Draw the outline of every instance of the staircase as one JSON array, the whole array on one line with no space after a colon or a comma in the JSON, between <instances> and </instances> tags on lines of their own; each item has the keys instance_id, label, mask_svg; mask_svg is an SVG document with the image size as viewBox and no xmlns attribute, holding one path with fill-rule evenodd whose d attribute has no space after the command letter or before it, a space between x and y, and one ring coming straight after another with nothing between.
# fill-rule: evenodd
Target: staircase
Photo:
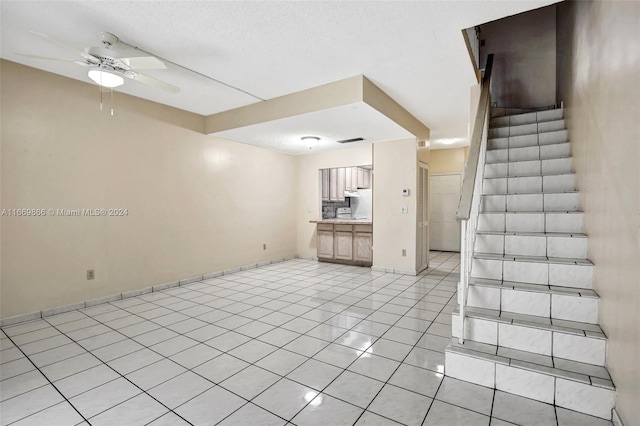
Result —
<instances>
[{"instance_id":1,"label":"staircase","mask_svg":"<svg viewBox=\"0 0 640 426\"><path fill-rule=\"evenodd\" d=\"M593 265L587 258L587 236L582 232L583 214L579 209L569 145L561 108L490 119L480 204L465 313L464 344L458 342L461 321L459 309L453 312L452 330L453 340L446 350L445 375L606 419L611 419L615 389L605 365L607 339L598 324L598 296L592 289Z\"/></svg>"}]
</instances>

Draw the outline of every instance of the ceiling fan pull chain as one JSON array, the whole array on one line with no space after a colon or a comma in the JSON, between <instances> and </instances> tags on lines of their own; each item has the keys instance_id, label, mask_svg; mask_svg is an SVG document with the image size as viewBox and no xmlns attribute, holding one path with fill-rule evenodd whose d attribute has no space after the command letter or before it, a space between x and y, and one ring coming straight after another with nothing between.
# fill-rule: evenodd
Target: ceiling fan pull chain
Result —
<instances>
[{"instance_id":1,"label":"ceiling fan pull chain","mask_svg":"<svg viewBox=\"0 0 640 426\"><path fill-rule=\"evenodd\" d=\"M100 111L104 110L103 109L103 91L101 86L98 86L100 95Z\"/></svg>"},{"instance_id":2,"label":"ceiling fan pull chain","mask_svg":"<svg viewBox=\"0 0 640 426\"><path fill-rule=\"evenodd\" d=\"M113 100L113 88L111 88L111 110L110 112L112 117L114 115Z\"/></svg>"}]
</instances>

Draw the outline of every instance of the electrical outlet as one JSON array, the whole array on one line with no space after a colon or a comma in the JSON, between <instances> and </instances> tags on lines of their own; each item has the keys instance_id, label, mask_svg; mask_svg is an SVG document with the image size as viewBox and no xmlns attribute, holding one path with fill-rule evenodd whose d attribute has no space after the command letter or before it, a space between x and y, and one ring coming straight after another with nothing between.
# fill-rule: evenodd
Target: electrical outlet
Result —
<instances>
[{"instance_id":1,"label":"electrical outlet","mask_svg":"<svg viewBox=\"0 0 640 426\"><path fill-rule=\"evenodd\" d=\"M401 209L401 213L403 214L407 214L408 212L408 206L402 206Z\"/></svg>"},{"instance_id":2,"label":"electrical outlet","mask_svg":"<svg viewBox=\"0 0 640 426\"><path fill-rule=\"evenodd\" d=\"M402 249L402 256L405 257L406 257L407 253L406 249Z\"/></svg>"},{"instance_id":3,"label":"electrical outlet","mask_svg":"<svg viewBox=\"0 0 640 426\"><path fill-rule=\"evenodd\" d=\"M93 280L95 277L95 272L92 268L91 270L87 270L86 276L87 274L87 280Z\"/></svg>"},{"instance_id":4,"label":"electrical outlet","mask_svg":"<svg viewBox=\"0 0 640 426\"><path fill-rule=\"evenodd\" d=\"M267 246L265 242L263 245L263 250L266 250L267 248Z\"/></svg>"}]
</instances>

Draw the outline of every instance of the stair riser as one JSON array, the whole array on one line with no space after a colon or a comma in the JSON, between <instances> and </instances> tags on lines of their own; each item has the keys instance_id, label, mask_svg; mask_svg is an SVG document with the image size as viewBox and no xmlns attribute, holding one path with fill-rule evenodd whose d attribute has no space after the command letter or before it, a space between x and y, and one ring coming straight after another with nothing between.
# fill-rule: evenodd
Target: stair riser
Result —
<instances>
[{"instance_id":1,"label":"stair riser","mask_svg":"<svg viewBox=\"0 0 640 426\"><path fill-rule=\"evenodd\" d=\"M610 420L615 401L615 391L590 385L585 383L569 380L492 361L476 358L468 355L445 351L445 375L458 379L559 406L572 410Z\"/></svg>"},{"instance_id":2,"label":"stair riser","mask_svg":"<svg viewBox=\"0 0 640 426\"><path fill-rule=\"evenodd\" d=\"M572 173L572 158L560 158L562 159L540 160L504 163L485 164L484 178L500 178L513 177L532 176L547 175L568 174Z\"/></svg>"},{"instance_id":3,"label":"stair riser","mask_svg":"<svg viewBox=\"0 0 640 426\"><path fill-rule=\"evenodd\" d=\"M564 212L577 211L579 206L579 193L560 193L558 194L522 194L500 195L483 195L481 207L482 212Z\"/></svg>"},{"instance_id":4,"label":"stair riser","mask_svg":"<svg viewBox=\"0 0 640 426\"><path fill-rule=\"evenodd\" d=\"M488 139L487 143L487 147L490 151L495 150L513 148L518 148L567 143L567 139L568 135L565 131L561 130L556 132L550 132L541 138L536 134L521 135Z\"/></svg>"},{"instance_id":5,"label":"stair riser","mask_svg":"<svg viewBox=\"0 0 640 426\"><path fill-rule=\"evenodd\" d=\"M559 120L563 119L563 109L553 109L549 110L528 113L491 118L490 127L495 127L514 126L542 122Z\"/></svg>"},{"instance_id":6,"label":"stair riser","mask_svg":"<svg viewBox=\"0 0 640 426\"><path fill-rule=\"evenodd\" d=\"M468 305L474 307L505 311L519 314L539 316L549 318L594 324L598 323L598 309L599 299L590 297L582 297L575 295L553 294L501 288L470 285L468 296Z\"/></svg>"},{"instance_id":7,"label":"stair riser","mask_svg":"<svg viewBox=\"0 0 640 426\"><path fill-rule=\"evenodd\" d=\"M564 175L537 176L525 177L499 178L483 179L483 195L523 194L542 193L554 193L571 191L575 191L575 174L568 174Z\"/></svg>"},{"instance_id":8,"label":"stair riser","mask_svg":"<svg viewBox=\"0 0 640 426\"><path fill-rule=\"evenodd\" d=\"M560 143L563 141L554 141L552 144L519 148L488 150L486 152L486 164L520 161L529 161L568 157L570 156L570 148L569 143ZM551 134L561 133L563 132L552 132Z\"/></svg>"},{"instance_id":9,"label":"stair riser","mask_svg":"<svg viewBox=\"0 0 640 426\"><path fill-rule=\"evenodd\" d=\"M606 340L582 335L577 335L537 328L505 323L499 323L491 320L467 317L465 323L465 339L474 341L543 355L550 356L601 366L605 365ZM460 315L453 314L452 319L452 336L458 339Z\"/></svg>"},{"instance_id":10,"label":"stair riser","mask_svg":"<svg viewBox=\"0 0 640 426\"><path fill-rule=\"evenodd\" d=\"M536 134L565 130L565 124L564 120L557 120L545 122L527 124L493 127L489 129L489 139Z\"/></svg>"},{"instance_id":11,"label":"stair riser","mask_svg":"<svg viewBox=\"0 0 640 426\"><path fill-rule=\"evenodd\" d=\"M484 259L473 258L471 276L474 278L481 278L507 281L588 289L592 289L593 275L593 265L585 265L550 263L519 261Z\"/></svg>"},{"instance_id":12,"label":"stair riser","mask_svg":"<svg viewBox=\"0 0 640 426\"><path fill-rule=\"evenodd\" d=\"M479 213L477 230L482 231L509 232L541 232L582 233L583 213L511 213L507 212L503 214L497 213Z\"/></svg>"},{"instance_id":13,"label":"stair riser","mask_svg":"<svg viewBox=\"0 0 640 426\"><path fill-rule=\"evenodd\" d=\"M474 251L478 253L487 253L504 255L523 256L543 256L560 258L587 259L587 237L568 237L515 235L477 234Z\"/></svg>"}]
</instances>

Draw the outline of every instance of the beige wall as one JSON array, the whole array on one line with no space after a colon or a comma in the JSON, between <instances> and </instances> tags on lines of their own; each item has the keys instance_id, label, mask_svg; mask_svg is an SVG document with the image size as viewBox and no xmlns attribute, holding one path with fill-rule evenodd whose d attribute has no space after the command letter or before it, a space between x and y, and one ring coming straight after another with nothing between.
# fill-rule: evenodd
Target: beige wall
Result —
<instances>
[{"instance_id":1,"label":"beige wall","mask_svg":"<svg viewBox=\"0 0 640 426\"><path fill-rule=\"evenodd\" d=\"M465 165L468 154L468 147L462 147L464 148L444 149L431 150L431 154L429 164L429 170L431 174L442 173L449 173L464 172Z\"/></svg>"},{"instance_id":2,"label":"beige wall","mask_svg":"<svg viewBox=\"0 0 640 426\"><path fill-rule=\"evenodd\" d=\"M555 4L481 25L480 39L485 41L485 45L480 47L481 68L485 68L486 56L490 53L494 53L494 60L492 76L492 102L496 102L499 107L531 108L548 106L555 104L556 80L556 14Z\"/></svg>"},{"instance_id":3,"label":"beige wall","mask_svg":"<svg viewBox=\"0 0 640 426\"><path fill-rule=\"evenodd\" d=\"M320 206L321 202L320 185L318 170L326 168L372 165L372 145L368 144L357 148L297 156L295 160L297 175L296 182L297 202L296 206L297 220L297 254L302 257L309 258L317 258L316 224L308 222L312 220L316 220L321 218Z\"/></svg>"},{"instance_id":4,"label":"beige wall","mask_svg":"<svg viewBox=\"0 0 640 426\"><path fill-rule=\"evenodd\" d=\"M634 425L640 422L640 262L640 47L640 2L596 1L562 3L558 5L559 61L559 97L565 101L566 113L582 205L585 212L585 231L589 236L589 259L595 263L595 289L601 297L599 322L608 338L607 365L617 389L616 409L625 425Z\"/></svg>"},{"instance_id":5,"label":"beige wall","mask_svg":"<svg viewBox=\"0 0 640 426\"><path fill-rule=\"evenodd\" d=\"M2 108L1 207L5 209L22 208L128 208L127 217L2 217L1 317L5 317L72 303L266 260L296 255L296 166L294 157L204 135L204 117L121 94L115 93L115 117L98 109L98 91L95 86L2 60L1 65ZM95 269L96 280L86 281L86 269Z\"/></svg>"},{"instance_id":6,"label":"beige wall","mask_svg":"<svg viewBox=\"0 0 640 426\"><path fill-rule=\"evenodd\" d=\"M416 272L416 196L417 170L417 144L415 139L374 143L373 163L374 173L373 212L373 267L391 269L408 272ZM402 192L405 188L410 190L410 197L402 196ZM403 205L408 206L408 214L400 213ZM407 249L407 257L402 257L402 249Z\"/></svg>"}]
</instances>

